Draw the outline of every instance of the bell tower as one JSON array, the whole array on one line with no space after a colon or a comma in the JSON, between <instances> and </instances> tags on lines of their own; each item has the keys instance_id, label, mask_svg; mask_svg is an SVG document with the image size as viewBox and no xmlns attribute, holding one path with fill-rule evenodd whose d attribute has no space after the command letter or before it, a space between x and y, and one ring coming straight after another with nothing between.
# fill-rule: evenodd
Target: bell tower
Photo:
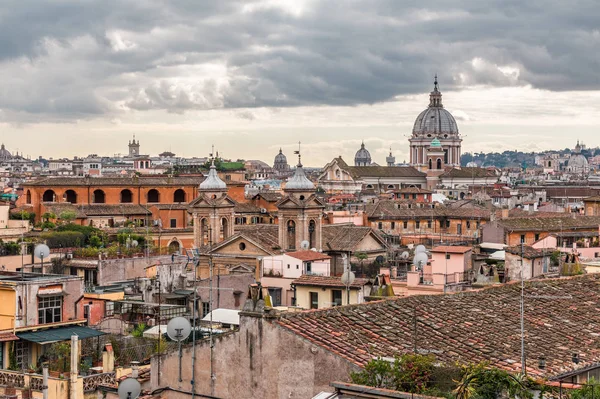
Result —
<instances>
[{"instance_id":1,"label":"bell tower","mask_svg":"<svg viewBox=\"0 0 600 399\"><path fill-rule=\"evenodd\" d=\"M188 212L192 213L194 232L194 244L196 248L221 242L234 234L234 209L236 202L227 195L227 185L218 176L213 158L210 168L208 176L199 186L199 196L188 205Z\"/></svg>"},{"instance_id":2,"label":"bell tower","mask_svg":"<svg viewBox=\"0 0 600 399\"><path fill-rule=\"evenodd\" d=\"M322 250L322 218L325 205L315 194L315 185L306 177L301 160L300 149L294 152L298 155L298 163L293 176L289 178L284 188L284 197L277 202L279 225L279 244L282 249L288 251L302 250L302 241L308 242L308 249Z\"/></svg>"},{"instance_id":3,"label":"bell tower","mask_svg":"<svg viewBox=\"0 0 600 399\"><path fill-rule=\"evenodd\" d=\"M129 146L128 144L129 150L129 157L130 157L134 158L139 156L140 154L140 146L139 139L137 142L134 135L132 140L129 141Z\"/></svg>"}]
</instances>

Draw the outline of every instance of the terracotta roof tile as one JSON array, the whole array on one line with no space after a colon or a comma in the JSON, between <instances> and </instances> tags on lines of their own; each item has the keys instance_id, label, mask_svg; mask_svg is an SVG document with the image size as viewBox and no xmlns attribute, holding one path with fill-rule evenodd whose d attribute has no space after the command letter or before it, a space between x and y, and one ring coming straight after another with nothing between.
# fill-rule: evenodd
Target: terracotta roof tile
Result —
<instances>
[{"instance_id":1,"label":"terracotta roof tile","mask_svg":"<svg viewBox=\"0 0 600 399\"><path fill-rule=\"evenodd\" d=\"M420 353L433 353L442 363L490 361L494 366L513 372L520 371L521 346L520 335L520 284L509 284L480 291L448 295L416 296L326 309L283 314L275 323L362 367L376 356L388 357L413 352L415 343ZM600 275L587 275L571 278L531 281L525 282L525 338L528 363L528 374L532 376L552 377L578 369L582 369L600 363L600 313L597 306L600 301ZM546 357L546 369L539 369L537 359ZM573 353L579 353L580 363L576 365L571 361ZM416 319L416 336L414 325Z\"/></svg>"},{"instance_id":2,"label":"terracotta roof tile","mask_svg":"<svg viewBox=\"0 0 600 399\"><path fill-rule=\"evenodd\" d=\"M301 251L289 252L285 254L297 259L304 261L308 261L325 260L331 259L331 257L325 254L318 252L310 250L304 250L306 251Z\"/></svg>"}]
</instances>

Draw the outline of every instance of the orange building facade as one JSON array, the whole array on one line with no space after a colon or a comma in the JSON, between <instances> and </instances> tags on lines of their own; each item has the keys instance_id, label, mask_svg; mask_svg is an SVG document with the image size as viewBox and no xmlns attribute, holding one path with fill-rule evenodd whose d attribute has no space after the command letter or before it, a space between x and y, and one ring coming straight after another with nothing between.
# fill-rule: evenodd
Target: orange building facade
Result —
<instances>
[{"instance_id":1,"label":"orange building facade","mask_svg":"<svg viewBox=\"0 0 600 399\"><path fill-rule=\"evenodd\" d=\"M203 180L202 176L166 177L121 177L113 178L95 177L73 178L47 178L23 184L23 195L17 200L17 206L27 206L36 214L36 221L40 220L41 215L46 211L45 204L95 205L99 204L110 205L141 205L149 208L154 205L185 204L198 197L198 185Z\"/></svg>"}]
</instances>

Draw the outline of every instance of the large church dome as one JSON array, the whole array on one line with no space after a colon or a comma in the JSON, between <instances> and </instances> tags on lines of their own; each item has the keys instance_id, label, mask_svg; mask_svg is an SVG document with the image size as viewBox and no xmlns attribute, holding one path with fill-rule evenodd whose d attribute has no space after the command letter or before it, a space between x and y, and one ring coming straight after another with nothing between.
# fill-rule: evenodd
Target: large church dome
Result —
<instances>
[{"instance_id":1,"label":"large church dome","mask_svg":"<svg viewBox=\"0 0 600 399\"><path fill-rule=\"evenodd\" d=\"M438 87L437 76L434 83L434 89L430 94L430 103L428 108L421 112L417 118L413 127L413 137L433 137L446 138L450 136L457 136L459 133L457 125L455 120L451 113L443 108L442 99L442 95Z\"/></svg>"},{"instance_id":2,"label":"large church dome","mask_svg":"<svg viewBox=\"0 0 600 399\"><path fill-rule=\"evenodd\" d=\"M354 158L355 166L369 166L371 163L371 157L369 152L365 147L364 142L363 142L360 149L359 149L355 155L355 160Z\"/></svg>"},{"instance_id":3,"label":"large church dome","mask_svg":"<svg viewBox=\"0 0 600 399\"><path fill-rule=\"evenodd\" d=\"M0 151L0 159L2 159L4 160L12 158L12 157L11 153L7 150L6 149L4 144L1 144Z\"/></svg>"},{"instance_id":4,"label":"large church dome","mask_svg":"<svg viewBox=\"0 0 600 399\"><path fill-rule=\"evenodd\" d=\"M290 169L286 156L283 153L281 147L279 151L274 160L274 169L278 171L286 171Z\"/></svg>"}]
</instances>

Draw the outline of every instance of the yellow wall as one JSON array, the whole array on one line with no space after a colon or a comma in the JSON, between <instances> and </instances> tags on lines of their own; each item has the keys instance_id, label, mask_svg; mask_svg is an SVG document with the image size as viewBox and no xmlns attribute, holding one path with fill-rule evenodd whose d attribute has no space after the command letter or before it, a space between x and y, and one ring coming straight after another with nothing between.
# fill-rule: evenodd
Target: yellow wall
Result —
<instances>
[{"instance_id":1,"label":"yellow wall","mask_svg":"<svg viewBox=\"0 0 600 399\"><path fill-rule=\"evenodd\" d=\"M0 330L8 330L14 328L14 323L16 308L16 291L11 287L4 287L0 287Z\"/></svg>"},{"instance_id":2,"label":"yellow wall","mask_svg":"<svg viewBox=\"0 0 600 399\"><path fill-rule=\"evenodd\" d=\"M319 309L332 307L332 290L340 290L340 288L328 288L304 286L297 286L296 289L297 306L306 309L310 309L310 292L318 292ZM350 292L350 304L357 304L359 300L359 290L351 289ZM347 305L347 293L344 287L342 290L342 304Z\"/></svg>"}]
</instances>

